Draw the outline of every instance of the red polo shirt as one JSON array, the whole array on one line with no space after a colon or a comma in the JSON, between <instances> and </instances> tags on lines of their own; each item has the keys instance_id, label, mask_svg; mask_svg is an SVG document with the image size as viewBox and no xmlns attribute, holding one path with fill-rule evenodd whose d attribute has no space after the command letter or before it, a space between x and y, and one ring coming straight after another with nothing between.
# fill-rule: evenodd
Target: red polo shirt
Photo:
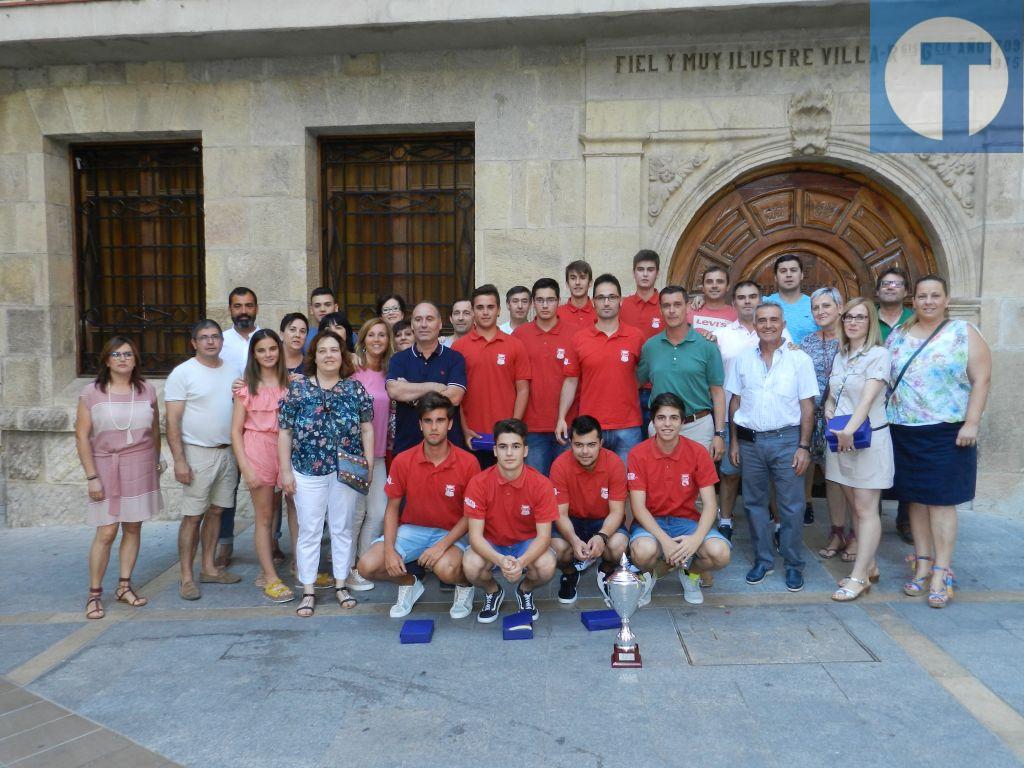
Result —
<instances>
[{"instance_id":1,"label":"red polo shirt","mask_svg":"<svg viewBox=\"0 0 1024 768\"><path fill-rule=\"evenodd\" d=\"M695 502L701 488L714 485L719 478L706 449L701 445L680 435L677 447L669 454L664 454L657 445L656 438L649 438L632 449L629 453L627 479L629 490L646 490L646 507L654 517L667 516L684 517L696 520L700 518Z\"/></svg>"},{"instance_id":2,"label":"red polo shirt","mask_svg":"<svg viewBox=\"0 0 1024 768\"><path fill-rule=\"evenodd\" d=\"M573 337L569 364L565 368L565 377L579 377L579 413L590 415L598 420L603 429L621 429L640 426L642 420L637 391L636 374L641 348L645 340L644 335L634 327L620 323L618 330L609 336L595 327L577 332Z\"/></svg>"},{"instance_id":3,"label":"red polo shirt","mask_svg":"<svg viewBox=\"0 0 1024 768\"><path fill-rule=\"evenodd\" d=\"M556 501L558 505L569 503L569 517L603 519L609 515L609 501L624 501L627 493L625 468L617 455L612 451L602 448L594 467L588 470L582 467L569 450L560 454L551 465L550 477L555 489Z\"/></svg>"},{"instance_id":4,"label":"red polo shirt","mask_svg":"<svg viewBox=\"0 0 1024 768\"><path fill-rule=\"evenodd\" d=\"M463 516L463 500L465 490L469 482L479 471L479 464L474 455L448 442L449 455L436 467L425 455L422 443L400 453L393 459L385 485L385 492L389 499L405 499L400 518L400 523L451 530Z\"/></svg>"},{"instance_id":5,"label":"red polo shirt","mask_svg":"<svg viewBox=\"0 0 1024 768\"><path fill-rule=\"evenodd\" d=\"M474 329L453 344L452 349L462 354L465 358L467 375L467 389L460 406L463 424L479 434L490 434L497 420L512 418L515 403L517 380L530 380L532 376L530 361L525 349L520 341L497 329L494 337L488 341Z\"/></svg>"},{"instance_id":6,"label":"red polo shirt","mask_svg":"<svg viewBox=\"0 0 1024 768\"><path fill-rule=\"evenodd\" d=\"M530 362L532 373L529 398L524 419L531 433L553 433L557 422L559 401L564 375L570 352L571 333L565 322L558 321L550 331L542 331L534 321L520 326L513 331L513 338L520 340L525 348ZM575 409L570 409L566 422L570 422L575 416Z\"/></svg>"},{"instance_id":7,"label":"red polo shirt","mask_svg":"<svg viewBox=\"0 0 1024 768\"><path fill-rule=\"evenodd\" d=\"M484 536L491 545L506 546L529 540L537 536L536 524L553 522L559 518L553 487L548 479L531 467L525 466L518 478L509 482L503 478L497 466L492 466L473 477L465 491L464 512L468 518L485 520Z\"/></svg>"},{"instance_id":8,"label":"red polo shirt","mask_svg":"<svg viewBox=\"0 0 1024 768\"><path fill-rule=\"evenodd\" d=\"M598 318L592 300L588 297L584 306L579 308L572 304L571 299L564 304L560 305L557 311L557 318L566 324L570 338L576 331L592 327Z\"/></svg>"},{"instance_id":9,"label":"red polo shirt","mask_svg":"<svg viewBox=\"0 0 1024 768\"><path fill-rule=\"evenodd\" d=\"M664 330L664 323L660 309L659 291L655 291L649 299L645 300L635 293L622 299L619 318L620 322L633 326L643 333L645 341Z\"/></svg>"}]
</instances>

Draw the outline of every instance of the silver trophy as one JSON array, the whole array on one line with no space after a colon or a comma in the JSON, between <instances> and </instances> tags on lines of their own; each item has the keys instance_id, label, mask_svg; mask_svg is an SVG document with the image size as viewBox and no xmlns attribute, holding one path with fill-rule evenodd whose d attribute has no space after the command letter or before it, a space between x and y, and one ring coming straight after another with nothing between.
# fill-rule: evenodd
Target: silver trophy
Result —
<instances>
[{"instance_id":1,"label":"silver trophy","mask_svg":"<svg viewBox=\"0 0 1024 768\"><path fill-rule=\"evenodd\" d=\"M635 613L646 585L644 578L640 577L629 568L627 559L624 553L617 569L605 581L607 595L611 606L621 619L621 627L617 635L610 664L614 668L641 668L642 663L636 638L629 626L630 617Z\"/></svg>"}]
</instances>

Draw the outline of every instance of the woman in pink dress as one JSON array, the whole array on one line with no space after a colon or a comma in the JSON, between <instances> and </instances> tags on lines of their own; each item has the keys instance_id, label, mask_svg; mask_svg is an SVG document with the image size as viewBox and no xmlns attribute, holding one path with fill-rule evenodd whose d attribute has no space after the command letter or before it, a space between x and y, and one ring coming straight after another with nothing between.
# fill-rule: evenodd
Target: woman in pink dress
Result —
<instances>
[{"instance_id":1,"label":"woman in pink dress","mask_svg":"<svg viewBox=\"0 0 1024 768\"><path fill-rule=\"evenodd\" d=\"M133 607L143 607L148 601L136 594L130 581L140 548L142 522L150 519L162 506L159 490L160 452L158 402L153 386L144 381L139 371L140 358L134 343L123 336L114 336L105 345L99 357L99 373L94 381L81 390L76 419L76 440L79 457L87 478L89 495L88 522L97 528L89 556L90 587L86 608L86 619L101 619L106 615L102 602L102 583L119 526L122 533L119 555L119 583L114 598Z\"/></svg>"},{"instance_id":2,"label":"woman in pink dress","mask_svg":"<svg viewBox=\"0 0 1024 768\"><path fill-rule=\"evenodd\" d=\"M235 390L232 424L232 444L241 476L250 491L255 512L254 538L256 552L262 572L257 584L263 586L265 595L274 602L287 602L294 599L294 593L279 578L273 560L272 528L274 519L274 491L278 483L279 467L277 452L279 402L287 392L288 378L280 336L270 329L261 329L251 336L242 386Z\"/></svg>"}]
</instances>

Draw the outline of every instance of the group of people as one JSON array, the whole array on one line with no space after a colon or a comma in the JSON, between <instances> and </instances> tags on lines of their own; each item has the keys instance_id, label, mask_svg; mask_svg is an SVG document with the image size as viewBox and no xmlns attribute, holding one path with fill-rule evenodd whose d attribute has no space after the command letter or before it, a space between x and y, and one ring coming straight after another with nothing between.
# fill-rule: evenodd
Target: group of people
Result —
<instances>
[{"instance_id":1,"label":"group of people","mask_svg":"<svg viewBox=\"0 0 1024 768\"><path fill-rule=\"evenodd\" d=\"M646 581L641 605L649 602L658 578L676 569L686 603L700 604L714 572L730 564L735 503L741 491L754 555L746 583L764 582L781 556L787 590L804 588L804 526L814 523L810 495L817 466L824 472L831 528L821 557L843 556L853 567L831 598L853 601L877 583L881 497L898 499L914 544L913 572L902 588L939 609L952 600L956 505L974 498L978 427L987 397L991 367L988 346L972 324L947 318L947 283L933 274L914 282L896 266L879 274L876 297L844 299L834 287L802 294L803 265L798 255L785 253L774 261L776 292L766 297L752 280L730 286L728 271L715 265L705 270L699 297L674 284L658 290L659 254L643 249L633 257L634 294L623 296L619 279L575 260L564 271L569 297L562 303L560 282L548 277L506 291L507 322L499 325L502 299L494 285L482 285L451 308L452 337L441 339L442 313L431 300L410 305L398 294L380 297L375 316L353 330L330 289L318 288L310 295L310 316L290 312L275 331L258 327L256 294L236 287L228 298L231 329L205 318L192 329L194 356L174 369L166 381L167 441L182 494L179 546L182 599L200 599L200 583L238 583L230 565L238 480L252 493L260 589L275 603L298 599L297 615L314 615L318 589L332 589L341 608L357 605L353 594L384 580L399 585L391 617L409 615L430 572L453 594L450 616L461 619L472 614L477 587L483 592L477 621L495 621L509 586L519 608L539 615L533 591L559 575L558 601L575 603L580 575L594 564L599 589L624 554ZM90 496L89 519L97 528L90 554L89 619L103 618L102 581L119 525L122 530L118 601L145 605L130 583L143 523L159 508L160 420L154 388L140 376L139 351L129 338L116 335L102 349L98 378L82 390L77 419L78 446ZM281 517L290 523L293 579L282 580Z\"/></svg>"}]
</instances>

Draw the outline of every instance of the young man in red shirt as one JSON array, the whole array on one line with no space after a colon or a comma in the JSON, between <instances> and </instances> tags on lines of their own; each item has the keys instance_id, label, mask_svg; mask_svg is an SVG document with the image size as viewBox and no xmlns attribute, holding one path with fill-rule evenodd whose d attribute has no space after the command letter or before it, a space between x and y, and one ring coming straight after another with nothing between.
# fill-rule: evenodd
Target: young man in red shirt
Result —
<instances>
[{"instance_id":1,"label":"young man in red shirt","mask_svg":"<svg viewBox=\"0 0 1024 768\"><path fill-rule=\"evenodd\" d=\"M641 603L648 604L656 580L655 567L660 558L668 567L678 567L685 602L698 605L703 602L700 586L700 574L724 568L731 559L731 544L716 528L716 502L714 485L718 477L706 448L680 435L684 405L677 395L666 391L656 396L651 404L655 436L638 445L629 454L627 477L634 523L630 533L631 560L639 569L646 572L647 584ZM699 513L695 502L699 494L703 509Z\"/></svg>"},{"instance_id":2,"label":"young man in red shirt","mask_svg":"<svg viewBox=\"0 0 1024 768\"><path fill-rule=\"evenodd\" d=\"M497 326L500 309L500 296L495 286L488 284L476 288L472 294L474 325L472 330L453 344L452 349L462 354L466 363L467 387L461 406L462 425L467 447L475 453L483 469L494 464L494 455L491 449L475 450L471 444L474 439L486 434L497 421L510 418L521 419L525 412L530 390L531 365L525 349L520 341L502 332Z\"/></svg>"},{"instance_id":3,"label":"young man in red shirt","mask_svg":"<svg viewBox=\"0 0 1024 768\"><path fill-rule=\"evenodd\" d=\"M491 623L498 618L505 592L492 575L499 569L508 582L514 585L519 610L530 612L535 621L539 616L533 596L534 589L546 583L553 577L556 565L554 553L551 548L551 525L558 517L554 488L548 479L525 464L527 428L519 419L506 419L494 424L496 465L482 471L471 480L465 492L464 512L468 520L470 548L464 555L463 566L466 578L485 592L485 602L478 615L478 622Z\"/></svg>"},{"instance_id":4,"label":"young man in red shirt","mask_svg":"<svg viewBox=\"0 0 1024 768\"><path fill-rule=\"evenodd\" d=\"M603 427L605 447L614 451L625 464L629 451L642 440L641 430L642 416L637 392L636 373L644 337L638 329L620 322L621 289L617 278L610 274L603 274L593 283L594 299L598 320L594 327L579 331L574 335L560 398L556 437L562 444L568 441L567 414L579 390L579 413L594 416Z\"/></svg>"},{"instance_id":5,"label":"young man in red shirt","mask_svg":"<svg viewBox=\"0 0 1024 768\"><path fill-rule=\"evenodd\" d=\"M565 270L565 280L570 293L568 301L558 308L558 317L570 330L570 336L577 330L591 327L597 319L594 305L588 295L593 277L592 268L586 261L578 260L570 263Z\"/></svg>"},{"instance_id":6,"label":"young man in red shirt","mask_svg":"<svg viewBox=\"0 0 1024 768\"><path fill-rule=\"evenodd\" d=\"M547 476L552 463L566 448L555 439L555 428L558 417L558 404L570 347L572 332L565 322L558 319L559 286L553 278L541 278L534 283L531 293L536 316L534 320L516 328L512 335L524 345L531 364L530 394L523 419L528 427L526 464Z\"/></svg>"},{"instance_id":7,"label":"young man in red shirt","mask_svg":"<svg viewBox=\"0 0 1024 768\"><path fill-rule=\"evenodd\" d=\"M550 479L554 486L559 513L552 545L562 572L558 597L560 603L571 604L577 600L577 587L582 570L596 559L602 559L601 571L606 573L612 571L627 547L627 532L623 527L627 489L625 468L620 459L611 451L602 447L602 428L594 417L584 415L576 418L571 425L571 452L564 453L556 459L551 468Z\"/></svg>"},{"instance_id":8,"label":"young man in red shirt","mask_svg":"<svg viewBox=\"0 0 1024 768\"><path fill-rule=\"evenodd\" d=\"M455 416L455 407L449 399L437 393L428 393L416 404L423 442L400 453L393 459L385 486L388 501L384 521L384 532L359 560L358 569L364 578L394 582L399 585L397 601L390 611L392 619L407 616L424 591L421 581L407 570L406 564L416 562L424 568L433 571L442 581L455 585L455 597L449 613L453 619L465 618L471 612L474 590L466 581L462 566L463 552L468 546L466 520L462 513L464 492L473 476L480 471L475 457L450 442L447 438Z\"/></svg>"},{"instance_id":9,"label":"young man in red shirt","mask_svg":"<svg viewBox=\"0 0 1024 768\"><path fill-rule=\"evenodd\" d=\"M642 249L633 256L633 273L637 292L623 298L620 311L620 321L636 328L643 333L645 342L657 334L665 327L660 306L660 293L654 286L660 270L660 257L654 250ZM643 427L650 422L649 403L651 392L651 382L643 382L639 388L639 396Z\"/></svg>"}]
</instances>

